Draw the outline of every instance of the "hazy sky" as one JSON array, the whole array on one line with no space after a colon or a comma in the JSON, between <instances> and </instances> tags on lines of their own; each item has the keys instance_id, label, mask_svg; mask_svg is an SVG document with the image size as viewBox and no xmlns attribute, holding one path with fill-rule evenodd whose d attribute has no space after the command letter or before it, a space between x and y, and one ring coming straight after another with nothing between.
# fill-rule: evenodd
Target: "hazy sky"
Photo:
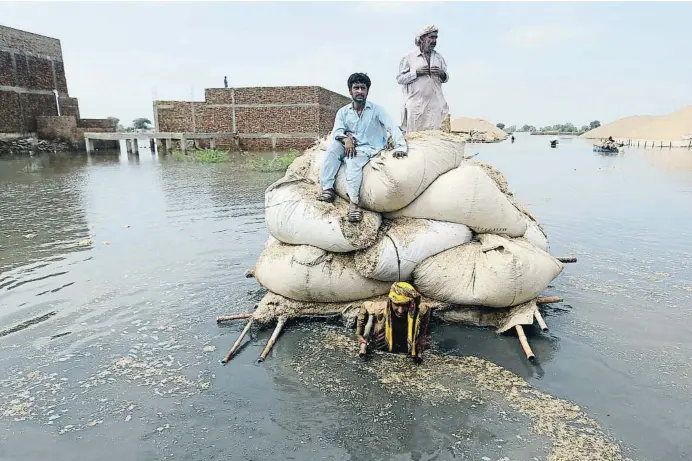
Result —
<instances>
[{"instance_id":1,"label":"hazy sky","mask_svg":"<svg viewBox=\"0 0 692 461\"><path fill-rule=\"evenodd\" d=\"M386 107L398 121L402 101L401 90L395 79L401 57L412 48L415 32L428 23L440 27L438 50L448 62L450 81L443 86L453 116L483 117L497 123L546 125L571 121L579 126L597 118L604 123L626 115L667 113L692 103L692 40L688 31L692 3L595 3L495 2L473 3L388 3L324 2L280 3L162 2L14 3L0 2L0 24L61 39L70 95L79 98L82 117L117 116L126 123L139 116L152 117L152 99L178 100L203 97L204 87L222 87L225 74L231 86L318 85L347 95L346 80L350 72L367 72L373 81L369 99Z\"/></svg>"}]
</instances>

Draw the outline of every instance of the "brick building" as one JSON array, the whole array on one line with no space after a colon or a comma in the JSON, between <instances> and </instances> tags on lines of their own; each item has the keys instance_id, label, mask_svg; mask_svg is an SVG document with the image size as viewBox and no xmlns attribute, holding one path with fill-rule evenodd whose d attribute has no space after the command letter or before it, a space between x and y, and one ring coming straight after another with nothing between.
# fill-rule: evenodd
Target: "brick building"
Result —
<instances>
[{"instance_id":1,"label":"brick building","mask_svg":"<svg viewBox=\"0 0 692 461\"><path fill-rule=\"evenodd\" d=\"M69 96L60 40L7 27L0 25L0 133L19 134L37 133L42 137L49 138L53 137L83 142L83 131L115 131L115 125L111 120L96 119L86 120L80 118L78 99ZM54 90L57 90L61 117L59 117Z\"/></svg>"},{"instance_id":2,"label":"brick building","mask_svg":"<svg viewBox=\"0 0 692 461\"><path fill-rule=\"evenodd\" d=\"M328 134L332 129L336 113L339 108L349 103L350 98L315 86L292 87L216 88L205 89L205 101L154 101L154 120L156 131L165 132L210 133L236 133L238 145L245 150L253 150L286 149L290 148L303 149L309 147L317 139Z\"/></svg>"}]
</instances>

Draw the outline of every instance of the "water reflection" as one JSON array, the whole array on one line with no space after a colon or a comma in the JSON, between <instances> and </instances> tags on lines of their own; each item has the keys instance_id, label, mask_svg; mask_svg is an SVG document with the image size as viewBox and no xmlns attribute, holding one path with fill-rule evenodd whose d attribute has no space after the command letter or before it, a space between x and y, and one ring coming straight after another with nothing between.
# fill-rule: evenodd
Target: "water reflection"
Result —
<instances>
[{"instance_id":1,"label":"water reflection","mask_svg":"<svg viewBox=\"0 0 692 461\"><path fill-rule=\"evenodd\" d=\"M326 423L325 433L339 439L339 426L347 427L340 442L309 442L297 452L342 458L362 446L355 437L380 427L353 415L351 404L337 407L294 382L282 382L282 366L311 332L296 326L286 330L273 358L260 367L254 363L269 332L252 332L256 336L227 368L216 363L243 325L216 326L215 315L250 310L263 291L242 273L255 263L267 235L264 220L264 188L281 175L256 173L243 168L248 156L234 155L230 163L209 165L182 162L140 146L139 156L125 153L0 159L0 331L34 319L45 319L0 338L0 379L21 376L35 366L68 379L60 396L80 395L81 406L70 407L60 427L47 425L49 414L31 427L34 440L70 424L85 426L94 413L112 425L90 429L144 457L186 452L218 454L222 438L229 447L241 446L246 456L267 459L295 446L296 433L306 438ZM551 329L548 335L526 329L540 366L528 365L514 335L496 335L492 330L435 324L433 334L442 354L482 357L513 371L543 390L578 402L646 459L678 459L690 449L688 414L692 355L692 332L688 320L692 285L691 172L686 151L650 151L627 149L623 156L595 156L590 145L576 138L551 150L545 138L518 135L515 144L469 145L466 151L502 170L520 201L525 202L547 228L554 254L579 256L579 264L569 265L546 294L561 296L566 302L547 307L544 316ZM158 360L188 390L196 380L214 382L210 389L188 401L161 398L156 384L129 389L127 367L111 365L112 360L145 368ZM396 417L431 421L423 432L444 446L451 437L445 417L485 435L481 410L464 412L451 405L443 411L408 403ZM126 398L137 403L129 426L124 423L123 403ZM410 444L391 443L393 456L413 453ZM92 453L102 453L102 438L84 438ZM83 386L91 378L105 381L95 391ZM188 430L175 432L156 431L168 423ZM23 438L7 442L13 447L30 447ZM97 376L107 371L118 377L114 383ZM149 434L156 433L161 445L151 445ZM207 344L218 348L213 354L202 351ZM39 459L35 452L22 459Z\"/></svg>"}]
</instances>

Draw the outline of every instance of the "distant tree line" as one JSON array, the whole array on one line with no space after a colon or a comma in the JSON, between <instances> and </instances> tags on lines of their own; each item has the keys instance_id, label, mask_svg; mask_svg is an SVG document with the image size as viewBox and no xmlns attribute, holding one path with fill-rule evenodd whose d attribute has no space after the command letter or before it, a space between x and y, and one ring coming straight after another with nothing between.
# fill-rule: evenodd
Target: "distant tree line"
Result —
<instances>
[{"instance_id":1,"label":"distant tree line","mask_svg":"<svg viewBox=\"0 0 692 461\"><path fill-rule=\"evenodd\" d=\"M538 128L532 125L525 124L519 129L514 125L508 127L503 123L499 123L496 125L498 128L507 132L528 132L532 133L537 132L549 132L572 133L581 133L592 130L601 126L600 121L594 120L588 125L582 125L580 128L570 122L563 124L558 124L551 126L545 126Z\"/></svg>"},{"instance_id":2,"label":"distant tree line","mask_svg":"<svg viewBox=\"0 0 692 461\"><path fill-rule=\"evenodd\" d=\"M134 119L131 126L125 126L120 123L120 119L111 116L106 119L113 121L116 126L116 132L132 132L136 130L145 130L151 128L152 123L149 119L145 118L140 118Z\"/></svg>"}]
</instances>

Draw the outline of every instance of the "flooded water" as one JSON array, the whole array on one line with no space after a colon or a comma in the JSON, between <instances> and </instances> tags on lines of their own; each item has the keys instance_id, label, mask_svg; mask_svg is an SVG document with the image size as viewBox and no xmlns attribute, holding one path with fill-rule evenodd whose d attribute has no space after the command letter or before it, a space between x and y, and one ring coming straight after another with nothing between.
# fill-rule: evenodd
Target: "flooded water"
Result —
<instances>
[{"instance_id":1,"label":"flooded water","mask_svg":"<svg viewBox=\"0 0 692 461\"><path fill-rule=\"evenodd\" d=\"M290 323L266 362L256 363L270 331L252 331L251 338L227 367L219 364L244 324L216 325L216 315L249 311L265 292L243 273L254 264L267 237L263 216L264 189L281 174L253 173L232 164L203 165L178 162L140 147L140 156L79 154L28 158L0 158L0 460L68 460L215 459L542 460L620 459L691 460L692 328L689 321L692 304L692 150L627 150L623 156L599 156L583 140L563 139L558 149L550 149L548 138L519 135L515 144L469 145L466 151L502 170L518 198L529 206L546 228L554 255L576 255L580 262L568 266L545 293L565 298L544 313L551 332L527 331L539 364L527 363L515 336L497 336L492 330L435 324L432 331L433 347L424 365L416 369L396 357L378 355L364 364L349 349L352 332L337 323Z\"/></svg>"}]
</instances>

